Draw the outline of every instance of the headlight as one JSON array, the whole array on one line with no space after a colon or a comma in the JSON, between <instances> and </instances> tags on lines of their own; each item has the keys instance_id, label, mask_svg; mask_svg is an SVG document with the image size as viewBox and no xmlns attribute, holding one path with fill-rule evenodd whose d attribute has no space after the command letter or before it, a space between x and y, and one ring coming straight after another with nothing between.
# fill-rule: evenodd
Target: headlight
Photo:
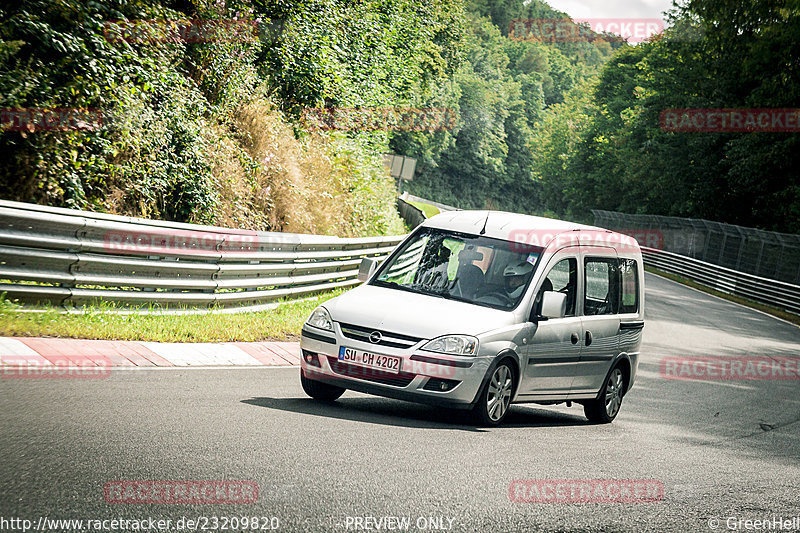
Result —
<instances>
[{"instance_id":1,"label":"headlight","mask_svg":"<svg viewBox=\"0 0 800 533\"><path fill-rule=\"evenodd\" d=\"M430 341L422 347L423 350L454 355L476 355L478 347L478 339L474 337L463 335L450 335L440 337Z\"/></svg>"},{"instance_id":2,"label":"headlight","mask_svg":"<svg viewBox=\"0 0 800 533\"><path fill-rule=\"evenodd\" d=\"M308 319L307 324L320 329L331 331L333 331L333 322L329 313L324 307L317 307L312 313Z\"/></svg>"}]
</instances>

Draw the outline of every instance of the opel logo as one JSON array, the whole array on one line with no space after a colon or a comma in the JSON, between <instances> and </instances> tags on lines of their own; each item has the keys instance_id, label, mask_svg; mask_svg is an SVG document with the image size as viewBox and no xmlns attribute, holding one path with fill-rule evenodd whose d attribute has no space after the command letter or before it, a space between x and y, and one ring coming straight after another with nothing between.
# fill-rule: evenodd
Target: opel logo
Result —
<instances>
[{"instance_id":1,"label":"opel logo","mask_svg":"<svg viewBox=\"0 0 800 533\"><path fill-rule=\"evenodd\" d=\"M373 331L369 336L369 341L372 343L378 343L382 340L382 335L380 331Z\"/></svg>"}]
</instances>

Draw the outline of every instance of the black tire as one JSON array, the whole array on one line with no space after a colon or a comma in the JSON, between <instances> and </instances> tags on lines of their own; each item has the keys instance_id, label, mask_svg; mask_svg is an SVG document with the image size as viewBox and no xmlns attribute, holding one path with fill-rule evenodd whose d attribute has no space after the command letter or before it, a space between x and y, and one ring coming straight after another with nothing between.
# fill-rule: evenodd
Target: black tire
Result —
<instances>
[{"instance_id":1,"label":"black tire","mask_svg":"<svg viewBox=\"0 0 800 533\"><path fill-rule=\"evenodd\" d=\"M609 374L597 398L584 403L584 414L591 423L602 424L611 423L616 417L620 409L626 386L625 375L620 366L616 366Z\"/></svg>"},{"instance_id":2,"label":"black tire","mask_svg":"<svg viewBox=\"0 0 800 533\"><path fill-rule=\"evenodd\" d=\"M515 372L509 361L502 361L492 371L490 377L481 389L476 404L473 408L473 418L478 426L498 426L505 417L510 409L510 402L513 395L515 383Z\"/></svg>"},{"instance_id":3,"label":"black tire","mask_svg":"<svg viewBox=\"0 0 800 533\"><path fill-rule=\"evenodd\" d=\"M345 392L344 388L339 387L310 379L301 373L301 386L308 396L317 400L329 402L335 401L337 399Z\"/></svg>"}]
</instances>

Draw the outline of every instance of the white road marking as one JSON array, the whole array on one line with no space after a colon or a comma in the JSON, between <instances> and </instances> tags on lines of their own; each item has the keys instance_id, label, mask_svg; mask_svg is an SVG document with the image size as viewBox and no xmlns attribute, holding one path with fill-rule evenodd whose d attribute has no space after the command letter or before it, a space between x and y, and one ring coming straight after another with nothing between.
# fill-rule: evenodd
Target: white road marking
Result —
<instances>
[{"instance_id":1,"label":"white road marking","mask_svg":"<svg viewBox=\"0 0 800 533\"><path fill-rule=\"evenodd\" d=\"M6 337L0 337L0 364L12 364L17 365L24 360L26 366L31 365L51 366L52 363L25 344L19 340Z\"/></svg>"},{"instance_id":2,"label":"white road marking","mask_svg":"<svg viewBox=\"0 0 800 533\"><path fill-rule=\"evenodd\" d=\"M176 366L197 366L201 365L222 366L236 365L247 366L263 366L260 362L234 345L223 343L210 344L206 343L166 343L142 342L141 344L166 360Z\"/></svg>"}]
</instances>

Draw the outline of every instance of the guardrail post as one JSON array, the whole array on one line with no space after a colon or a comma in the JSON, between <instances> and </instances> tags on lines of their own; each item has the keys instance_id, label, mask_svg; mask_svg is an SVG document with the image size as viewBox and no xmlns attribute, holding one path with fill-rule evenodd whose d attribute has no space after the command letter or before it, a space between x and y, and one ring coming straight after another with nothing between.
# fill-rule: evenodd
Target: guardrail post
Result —
<instances>
[{"instance_id":1,"label":"guardrail post","mask_svg":"<svg viewBox=\"0 0 800 533\"><path fill-rule=\"evenodd\" d=\"M781 242L780 253L779 251L778 257L776 263L775 270L773 276L776 279L780 279L779 277L780 273L780 269L783 257L783 253L786 245Z\"/></svg>"},{"instance_id":2,"label":"guardrail post","mask_svg":"<svg viewBox=\"0 0 800 533\"><path fill-rule=\"evenodd\" d=\"M708 222L702 219L703 224L705 228L705 239L703 252L702 256L702 260L707 261L708 259L708 253L711 237L711 233Z\"/></svg>"},{"instance_id":3,"label":"guardrail post","mask_svg":"<svg viewBox=\"0 0 800 533\"><path fill-rule=\"evenodd\" d=\"M754 273L756 275L760 275L760 268L764 250L765 244L765 242L763 238L761 240L761 244L757 258Z\"/></svg>"},{"instance_id":4,"label":"guardrail post","mask_svg":"<svg viewBox=\"0 0 800 533\"><path fill-rule=\"evenodd\" d=\"M741 260L746 239L744 232L737 226L736 227L737 231L739 231L741 240L740 242L735 269L738 270L740 269Z\"/></svg>"},{"instance_id":5,"label":"guardrail post","mask_svg":"<svg viewBox=\"0 0 800 533\"><path fill-rule=\"evenodd\" d=\"M727 233L723 228L722 235L722 241L718 258L717 263L718 264L722 265L723 264L724 254L727 238Z\"/></svg>"}]
</instances>

